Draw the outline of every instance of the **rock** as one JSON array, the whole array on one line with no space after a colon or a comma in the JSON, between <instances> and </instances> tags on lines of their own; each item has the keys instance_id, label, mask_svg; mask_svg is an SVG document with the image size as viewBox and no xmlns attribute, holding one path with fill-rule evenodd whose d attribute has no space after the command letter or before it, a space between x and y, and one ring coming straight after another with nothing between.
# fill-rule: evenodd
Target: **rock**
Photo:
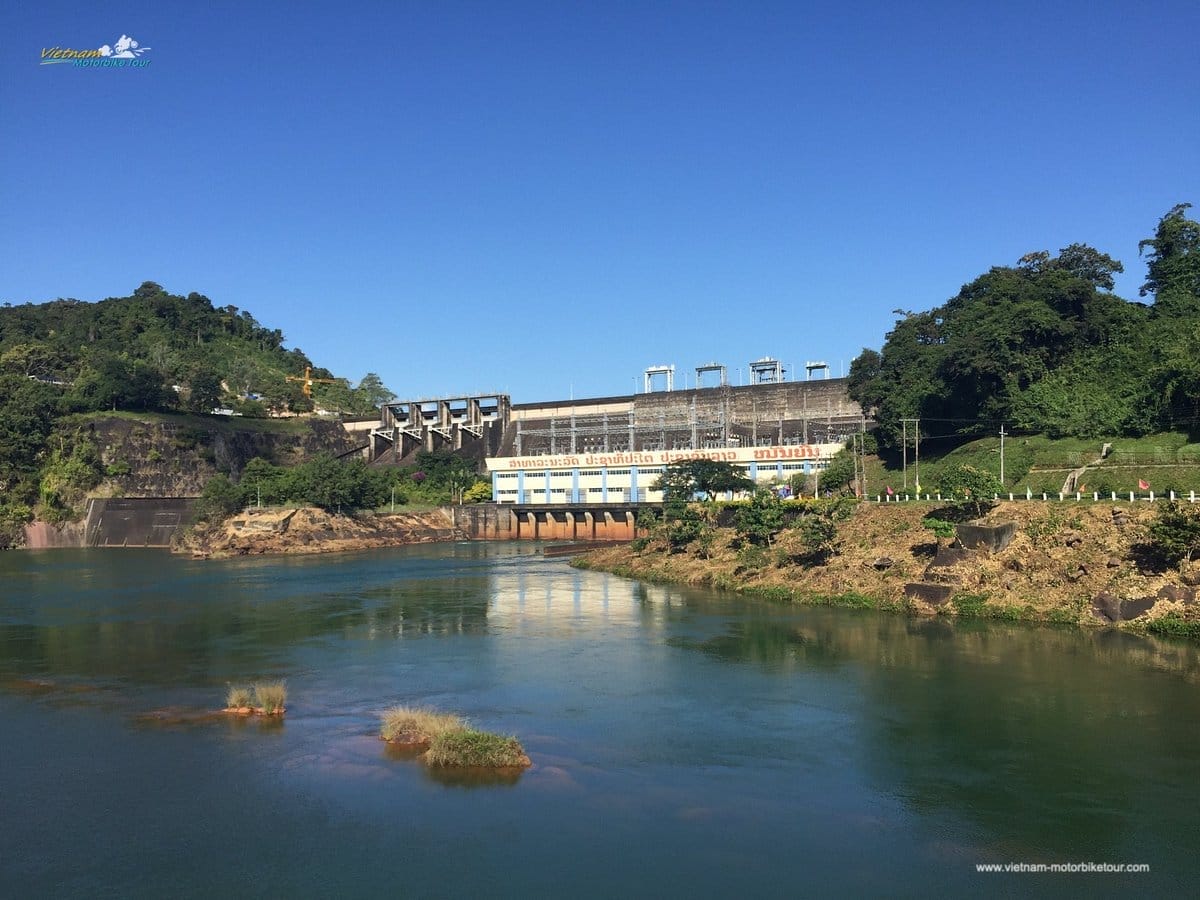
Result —
<instances>
[{"instance_id":1,"label":"rock","mask_svg":"<svg viewBox=\"0 0 1200 900\"><path fill-rule=\"evenodd\" d=\"M1021 572L1026 569L1026 565L1022 559L1016 557L1006 560L1003 565L1007 569L1016 572Z\"/></svg>"},{"instance_id":2,"label":"rock","mask_svg":"<svg viewBox=\"0 0 1200 900\"><path fill-rule=\"evenodd\" d=\"M1157 597L1151 596L1147 597L1130 599L1122 601L1120 605L1120 615L1122 621L1129 621L1143 615L1151 609L1157 601Z\"/></svg>"},{"instance_id":3,"label":"rock","mask_svg":"<svg viewBox=\"0 0 1200 900\"><path fill-rule=\"evenodd\" d=\"M924 575L925 581L943 584L961 584L976 572L975 552L967 549L948 547L939 547L934 559L926 569Z\"/></svg>"},{"instance_id":4,"label":"rock","mask_svg":"<svg viewBox=\"0 0 1200 900\"><path fill-rule=\"evenodd\" d=\"M1102 591L1092 599L1092 607L1093 615L1105 621L1112 623L1120 621L1120 610L1121 600L1108 591Z\"/></svg>"},{"instance_id":5,"label":"rock","mask_svg":"<svg viewBox=\"0 0 1200 900\"><path fill-rule=\"evenodd\" d=\"M956 525L955 531L959 546L969 550L982 550L989 553L996 553L1006 548L1016 535L1016 522L1001 522L992 524L966 523Z\"/></svg>"},{"instance_id":6,"label":"rock","mask_svg":"<svg viewBox=\"0 0 1200 900\"><path fill-rule=\"evenodd\" d=\"M1196 603L1198 592L1195 587L1182 587L1174 585L1167 585L1159 590L1156 595L1157 599L1190 604Z\"/></svg>"},{"instance_id":7,"label":"rock","mask_svg":"<svg viewBox=\"0 0 1200 900\"><path fill-rule=\"evenodd\" d=\"M1113 508L1111 514L1113 524L1119 527L1126 525L1129 521L1129 517L1127 512L1119 508Z\"/></svg>"},{"instance_id":8,"label":"rock","mask_svg":"<svg viewBox=\"0 0 1200 900\"><path fill-rule=\"evenodd\" d=\"M934 607L940 607L950 600L955 590L950 586L920 582L922 583L909 583L905 585L904 592L906 597L922 601Z\"/></svg>"},{"instance_id":9,"label":"rock","mask_svg":"<svg viewBox=\"0 0 1200 900\"><path fill-rule=\"evenodd\" d=\"M1107 568L1118 568L1122 565L1122 561L1120 558L1113 556L1109 556L1106 561L1105 564Z\"/></svg>"},{"instance_id":10,"label":"rock","mask_svg":"<svg viewBox=\"0 0 1200 900\"><path fill-rule=\"evenodd\" d=\"M882 571L889 569L894 565L894 560L890 557L882 556L874 559L872 563L872 567L877 570Z\"/></svg>"}]
</instances>

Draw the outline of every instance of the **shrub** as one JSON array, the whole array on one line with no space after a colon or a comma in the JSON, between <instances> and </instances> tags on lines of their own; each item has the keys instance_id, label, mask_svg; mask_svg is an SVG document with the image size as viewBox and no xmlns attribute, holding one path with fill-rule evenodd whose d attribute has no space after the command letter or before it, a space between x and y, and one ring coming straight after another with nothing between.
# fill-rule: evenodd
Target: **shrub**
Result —
<instances>
[{"instance_id":1,"label":"shrub","mask_svg":"<svg viewBox=\"0 0 1200 900\"><path fill-rule=\"evenodd\" d=\"M516 737L498 735L471 729L463 729L443 733L433 738L430 748L426 755L426 761L430 766L476 767L524 767L530 765L530 761Z\"/></svg>"},{"instance_id":2,"label":"shrub","mask_svg":"<svg viewBox=\"0 0 1200 900\"><path fill-rule=\"evenodd\" d=\"M253 687L255 706L260 708L268 715L280 713L284 711L287 696L286 682L280 681L275 682L264 682L256 683Z\"/></svg>"},{"instance_id":3,"label":"shrub","mask_svg":"<svg viewBox=\"0 0 1200 900\"><path fill-rule=\"evenodd\" d=\"M784 528L783 503L774 492L766 489L758 489L748 504L738 509L735 515L735 527L738 533L751 543L760 546L771 546L774 536Z\"/></svg>"},{"instance_id":4,"label":"shrub","mask_svg":"<svg viewBox=\"0 0 1200 900\"><path fill-rule=\"evenodd\" d=\"M955 534L955 523L932 517L927 517L922 519L922 525L933 532L935 536L940 539L952 538Z\"/></svg>"},{"instance_id":5,"label":"shrub","mask_svg":"<svg viewBox=\"0 0 1200 900\"><path fill-rule=\"evenodd\" d=\"M999 493L1003 488L997 476L987 471L965 464L952 467L942 473L938 481L938 488L941 493L956 498L961 505L972 508L977 516L992 505L992 496Z\"/></svg>"},{"instance_id":6,"label":"shrub","mask_svg":"<svg viewBox=\"0 0 1200 900\"><path fill-rule=\"evenodd\" d=\"M230 709L237 709L250 707L252 705L253 693L249 687L233 685L229 689L226 696L226 707Z\"/></svg>"},{"instance_id":7,"label":"shrub","mask_svg":"<svg viewBox=\"0 0 1200 900\"><path fill-rule=\"evenodd\" d=\"M1149 632L1162 636L1182 637L1200 641L1200 619L1192 618L1187 618L1176 613L1169 613L1148 623L1146 627Z\"/></svg>"},{"instance_id":8,"label":"shrub","mask_svg":"<svg viewBox=\"0 0 1200 900\"><path fill-rule=\"evenodd\" d=\"M804 549L804 554L801 560L805 565L816 565L825 562L833 554L838 528L832 519L823 515L808 514L800 518L795 527Z\"/></svg>"},{"instance_id":9,"label":"shrub","mask_svg":"<svg viewBox=\"0 0 1200 900\"><path fill-rule=\"evenodd\" d=\"M960 593L955 595L950 601L957 615L964 618L976 618L986 615L987 594Z\"/></svg>"},{"instance_id":10,"label":"shrub","mask_svg":"<svg viewBox=\"0 0 1200 900\"><path fill-rule=\"evenodd\" d=\"M383 739L390 741L402 739L412 742L431 741L436 737L449 732L467 730L467 724L462 718L454 714L442 713L422 707L395 706L381 713L381 725L380 734Z\"/></svg>"},{"instance_id":11,"label":"shrub","mask_svg":"<svg viewBox=\"0 0 1200 900\"><path fill-rule=\"evenodd\" d=\"M1176 502L1168 502L1159 508L1156 519L1149 526L1149 532L1153 548L1167 564L1176 566L1189 561L1200 554L1200 514L1185 508Z\"/></svg>"}]
</instances>

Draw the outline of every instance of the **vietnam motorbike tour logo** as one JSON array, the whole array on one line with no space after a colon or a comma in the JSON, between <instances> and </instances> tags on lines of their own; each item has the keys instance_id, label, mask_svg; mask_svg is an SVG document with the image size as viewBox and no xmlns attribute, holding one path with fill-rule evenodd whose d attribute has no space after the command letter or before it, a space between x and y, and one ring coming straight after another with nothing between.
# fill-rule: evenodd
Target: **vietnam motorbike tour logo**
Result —
<instances>
[{"instance_id":1,"label":"vietnam motorbike tour logo","mask_svg":"<svg viewBox=\"0 0 1200 900\"><path fill-rule=\"evenodd\" d=\"M143 68L149 65L150 60L140 58L148 51L153 48L140 46L139 42L128 35L123 34L112 46L106 44L96 49L83 50L72 48L55 47L42 49L40 65L67 64L81 68Z\"/></svg>"}]
</instances>

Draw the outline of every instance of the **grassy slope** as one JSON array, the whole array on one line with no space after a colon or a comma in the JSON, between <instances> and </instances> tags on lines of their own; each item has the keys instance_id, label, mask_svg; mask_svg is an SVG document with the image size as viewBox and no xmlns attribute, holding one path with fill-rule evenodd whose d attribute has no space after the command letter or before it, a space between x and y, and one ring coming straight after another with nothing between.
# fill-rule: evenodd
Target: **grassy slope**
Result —
<instances>
[{"instance_id":1,"label":"grassy slope","mask_svg":"<svg viewBox=\"0 0 1200 900\"><path fill-rule=\"evenodd\" d=\"M1113 444L1108 457L1098 466L1087 471L1080 481L1085 491L1124 492L1138 489L1138 479L1145 479L1156 492L1200 490L1200 443L1190 443L1187 434L1165 433L1140 438L1080 439L1053 439L1042 436L1007 437L1005 441L1005 481L1007 490L1023 495L1027 490L1057 494L1070 471L1097 458L1104 443ZM967 464L999 474L999 440L997 436L980 439L960 446L943 455L936 454L936 442L924 442L920 470L922 490L935 491L940 472L951 466ZM868 459L868 494L875 495L890 486L902 492L903 476L901 465L889 466L881 459ZM908 471L909 492L915 491L916 468L910 452Z\"/></svg>"}]
</instances>

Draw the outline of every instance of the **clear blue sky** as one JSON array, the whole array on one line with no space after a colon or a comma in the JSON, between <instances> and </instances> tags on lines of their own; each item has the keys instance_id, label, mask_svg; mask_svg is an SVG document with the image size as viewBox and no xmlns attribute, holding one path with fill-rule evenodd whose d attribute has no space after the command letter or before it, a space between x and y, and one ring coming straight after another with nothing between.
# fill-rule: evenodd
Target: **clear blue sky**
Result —
<instances>
[{"instance_id":1,"label":"clear blue sky","mask_svg":"<svg viewBox=\"0 0 1200 900\"><path fill-rule=\"evenodd\" d=\"M837 372L865 346L879 347L897 308L928 309L994 264L1010 264L1027 251L1087 242L1126 263L1116 292L1134 300L1145 273L1136 245L1176 201L1200 202L1200 4L1195 2L819 3L511 2L44 3L4 4L0 64L0 301L121 297L145 280L248 310L321 364L352 380L374 370L403 398L500 389L517 402L630 392L646 365L674 363L682 374L713 359L744 373L746 361L770 355L789 365L826 358ZM39 64L42 48L112 46L124 32L146 47L144 68L95 70Z\"/></svg>"}]
</instances>

